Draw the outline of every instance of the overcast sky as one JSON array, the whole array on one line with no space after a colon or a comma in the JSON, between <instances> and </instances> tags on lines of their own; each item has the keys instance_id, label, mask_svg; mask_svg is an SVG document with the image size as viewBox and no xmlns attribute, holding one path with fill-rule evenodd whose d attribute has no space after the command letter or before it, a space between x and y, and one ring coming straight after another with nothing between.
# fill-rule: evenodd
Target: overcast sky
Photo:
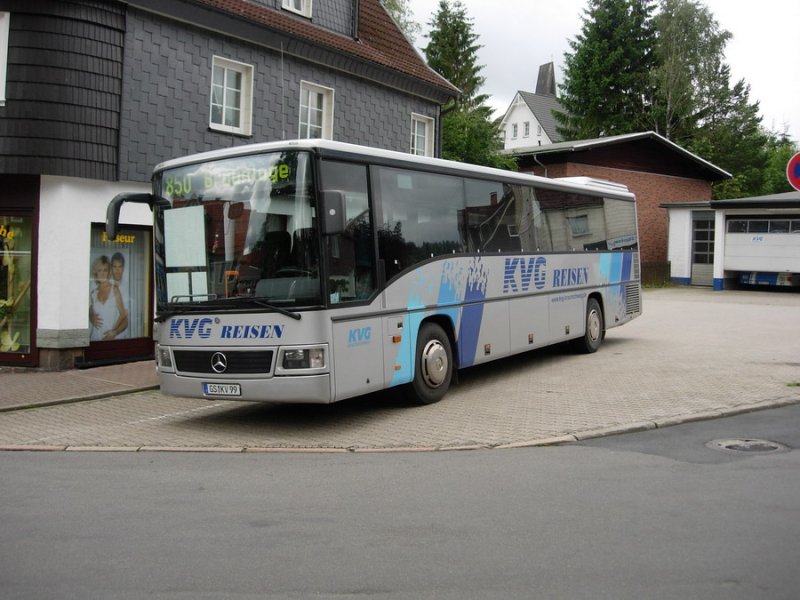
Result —
<instances>
[{"instance_id":1,"label":"overcast sky","mask_svg":"<svg viewBox=\"0 0 800 600\"><path fill-rule=\"evenodd\" d=\"M479 64L484 65L485 86L480 91L488 94L497 116L506 110L518 90L534 92L539 66L551 61L555 62L557 83L563 82L563 56L568 47L568 40L575 38L582 28L580 17L588 3L584 0L462 0L483 46L479 54ZM762 0L755 2L740 0L701 0L713 14L722 28L731 32L733 36L726 49L726 60L732 71L733 82L743 78L751 85L750 101L759 101L764 127L781 132L787 124L791 138L800 143L800 5L800 0ZM423 34L417 37L416 45L421 48L429 42L424 34L440 0L408 0L415 19L423 28Z\"/></svg>"}]
</instances>

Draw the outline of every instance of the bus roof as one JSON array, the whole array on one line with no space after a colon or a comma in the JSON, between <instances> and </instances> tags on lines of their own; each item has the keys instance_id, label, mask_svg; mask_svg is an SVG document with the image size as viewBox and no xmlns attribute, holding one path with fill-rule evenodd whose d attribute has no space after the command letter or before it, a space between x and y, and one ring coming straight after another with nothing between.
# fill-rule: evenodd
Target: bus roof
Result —
<instances>
[{"instance_id":1,"label":"bus roof","mask_svg":"<svg viewBox=\"0 0 800 600\"><path fill-rule=\"evenodd\" d=\"M161 171L197 163L262 153L291 150L314 152L324 157L361 160L375 164L405 168L414 168L427 171L486 179L498 179L505 182L525 184L554 189L568 189L577 192L604 195L633 200L634 196L625 185L605 180L583 177L547 178L529 174L435 158L417 156L412 154L335 141L318 139L299 139L283 141L250 144L199 153L165 161L154 167L154 177Z\"/></svg>"}]
</instances>

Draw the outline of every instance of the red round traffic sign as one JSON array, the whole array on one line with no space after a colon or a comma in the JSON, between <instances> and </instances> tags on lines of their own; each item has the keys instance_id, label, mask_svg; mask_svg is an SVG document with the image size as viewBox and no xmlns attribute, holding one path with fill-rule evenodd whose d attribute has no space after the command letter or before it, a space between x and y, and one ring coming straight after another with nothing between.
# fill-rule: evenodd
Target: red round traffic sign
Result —
<instances>
[{"instance_id":1,"label":"red round traffic sign","mask_svg":"<svg viewBox=\"0 0 800 600\"><path fill-rule=\"evenodd\" d=\"M796 190L800 191L800 151L788 161L786 173L788 181Z\"/></svg>"}]
</instances>

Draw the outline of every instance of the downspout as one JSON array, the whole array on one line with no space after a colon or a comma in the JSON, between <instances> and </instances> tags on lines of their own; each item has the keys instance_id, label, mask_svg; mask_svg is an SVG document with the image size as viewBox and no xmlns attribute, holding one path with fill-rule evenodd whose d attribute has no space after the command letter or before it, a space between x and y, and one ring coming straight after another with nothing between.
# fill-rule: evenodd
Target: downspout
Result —
<instances>
[{"instance_id":1,"label":"downspout","mask_svg":"<svg viewBox=\"0 0 800 600\"><path fill-rule=\"evenodd\" d=\"M535 152L532 156L534 160L537 164L543 168L544 172L544 177L547 178L548 174L547 167L539 161L538 156Z\"/></svg>"},{"instance_id":2,"label":"downspout","mask_svg":"<svg viewBox=\"0 0 800 600\"><path fill-rule=\"evenodd\" d=\"M360 0L355 0L354 3L353 26L353 38L358 41L359 38L359 20Z\"/></svg>"},{"instance_id":3,"label":"downspout","mask_svg":"<svg viewBox=\"0 0 800 600\"><path fill-rule=\"evenodd\" d=\"M443 134L442 130L443 126L442 109L441 105L437 105L436 109L438 114L437 115L436 124L437 122L436 131L435 142L434 157L438 158L442 158Z\"/></svg>"}]
</instances>

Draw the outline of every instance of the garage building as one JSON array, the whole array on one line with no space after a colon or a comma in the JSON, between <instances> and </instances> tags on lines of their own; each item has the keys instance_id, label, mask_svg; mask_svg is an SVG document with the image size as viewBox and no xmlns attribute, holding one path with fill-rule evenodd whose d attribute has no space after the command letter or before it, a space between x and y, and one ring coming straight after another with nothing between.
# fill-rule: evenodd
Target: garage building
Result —
<instances>
[{"instance_id":1,"label":"garage building","mask_svg":"<svg viewBox=\"0 0 800 600\"><path fill-rule=\"evenodd\" d=\"M673 282L687 285L708 286L718 290L748 285L786 286L800 289L800 191L779 194L737 199L671 204L662 204L669 216L668 258Z\"/></svg>"}]
</instances>

